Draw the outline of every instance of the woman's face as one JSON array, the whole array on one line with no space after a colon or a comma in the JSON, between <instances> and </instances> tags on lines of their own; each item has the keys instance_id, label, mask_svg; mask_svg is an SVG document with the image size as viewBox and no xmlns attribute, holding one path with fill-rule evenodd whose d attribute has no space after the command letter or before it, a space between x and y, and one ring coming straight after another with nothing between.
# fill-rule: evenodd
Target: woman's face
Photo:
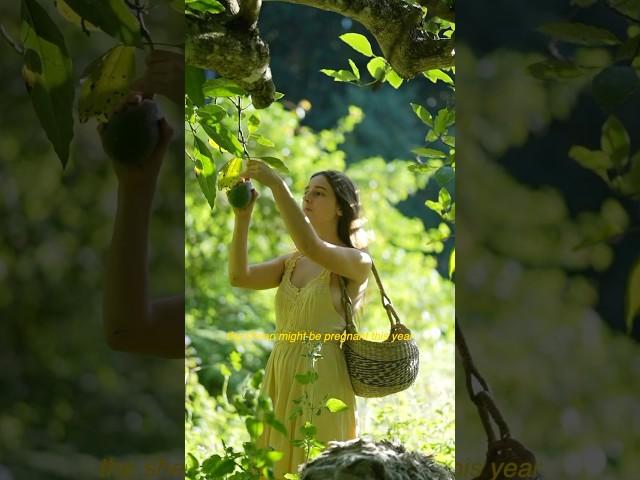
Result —
<instances>
[{"instance_id":1,"label":"woman's face","mask_svg":"<svg viewBox=\"0 0 640 480\"><path fill-rule=\"evenodd\" d=\"M339 210L335 194L329 182L324 175L318 175L310 179L305 191L302 204L302 208L305 214L312 223L323 223L337 221L338 214Z\"/></svg>"}]
</instances>

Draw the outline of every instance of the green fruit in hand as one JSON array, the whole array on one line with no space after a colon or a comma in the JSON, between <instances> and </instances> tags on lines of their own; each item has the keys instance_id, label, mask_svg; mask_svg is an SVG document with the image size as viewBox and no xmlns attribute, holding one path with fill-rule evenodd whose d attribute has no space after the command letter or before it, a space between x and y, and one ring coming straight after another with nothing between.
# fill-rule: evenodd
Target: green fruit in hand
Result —
<instances>
[{"instance_id":1,"label":"green fruit in hand","mask_svg":"<svg viewBox=\"0 0 640 480\"><path fill-rule=\"evenodd\" d=\"M252 198L252 185L250 181L245 181L235 184L227 193L227 197L229 202L234 208L241 209L245 208L250 202Z\"/></svg>"},{"instance_id":2,"label":"green fruit in hand","mask_svg":"<svg viewBox=\"0 0 640 480\"><path fill-rule=\"evenodd\" d=\"M111 116L102 133L105 152L114 160L127 164L139 164L148 158L154 150L159 140L159 128L158 121L160 117L159 109L154 101L145 99L138 104L128 104Z\"/></svg>"}]
</instances>

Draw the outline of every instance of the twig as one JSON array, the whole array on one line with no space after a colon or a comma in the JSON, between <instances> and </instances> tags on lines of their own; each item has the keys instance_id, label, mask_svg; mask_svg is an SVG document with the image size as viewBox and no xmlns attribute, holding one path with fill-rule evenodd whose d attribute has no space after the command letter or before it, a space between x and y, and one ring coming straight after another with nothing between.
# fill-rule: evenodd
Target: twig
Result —
<instances>
[{"instance_id":1,"label":"twig","mask_svg":"<svg viewBox=\"0 0 640 480\"><path fill-rule=\"evenodd\" d=\"M154 50L154 43L146 26L144 20L144 16L147 6L142 4L140 0L135 0L135 3L130 0L125 0L126 5L135 12L136 18L139 24L141 33L143 37L147 40L151 50Z\"/></svg>"},{"instance_id":2,"label":"twig","mask_svg":"<svg viewBox=\"0 0 640 480\"><path fill-rule=\"evenodd\" d=\"M24 55L24 47L14 40L13 39L6 30L4 26L4 25L0 24L0 32L5 39L19 55Z\"/></svg>"}]
</instances>

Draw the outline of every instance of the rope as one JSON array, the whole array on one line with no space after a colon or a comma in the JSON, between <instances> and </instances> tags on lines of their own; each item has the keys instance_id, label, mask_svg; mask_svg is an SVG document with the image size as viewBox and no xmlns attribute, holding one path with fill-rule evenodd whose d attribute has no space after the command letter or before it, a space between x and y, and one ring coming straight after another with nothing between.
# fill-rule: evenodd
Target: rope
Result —
<instances>
[{"instance_id":1,"label":"rope","mask_svg":"<svg viewBox=\"0 0 640 480\"><path fill-rule=\"evenodd\" d=\"M506 439L510 437L509 429L503 416L491 396L490 389L487 382L480 373L475 365L458 321L456 316L456 347L461 358L465 374L465 381L468 394L471 400L476 406L488 439L490 444L496 441L496 436L491 423L492 418L498 427L501 439ZM473 382L474 378L483 389L475 391Z\"/></svg>"}]
</instances>

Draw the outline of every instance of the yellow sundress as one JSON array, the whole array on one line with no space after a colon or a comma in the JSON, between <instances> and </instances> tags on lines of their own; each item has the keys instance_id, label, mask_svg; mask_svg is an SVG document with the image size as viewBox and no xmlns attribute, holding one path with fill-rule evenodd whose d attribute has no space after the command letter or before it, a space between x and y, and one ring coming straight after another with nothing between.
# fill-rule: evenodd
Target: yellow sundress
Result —
<instances>
[{"instance_id":1,"label":"yellow sundress","mask_svg":"<svg viewBox=\"0 0 640 480\"><path fill-rule=\"evenodd\" d=\"M304 438L300 429L308 419L317 427L316 439L324 443L333 440L345 440L357 438L356 400L349 378L344 355L337 340L321 341L327 338L325 334L342 334L347 326L343 317L335 310L330 292L331 271L324 269L300 289L291 284L291 275L301 254L297 251L286 260L284 273L275 298L276 326L276 338L273 349L267 361L261 392L271 398L275 416L286 427L288 435L284 435L266 424L263 433L257 441L258 448L270 446L284 454L283 458L274 465L275 478L279 480L287 473L296 473L299 465L305 461L304 449L292 445L291 440ZM309 351L309 344L299 340L291 341L297 332L320 334L321 353L323 357L316 361L314 370L318 372L318 379L314 383L302 384L295 380L295 375L304 374L311 369L310 358L303 356ZM321 408L320 416L306 408L303 415L289 419L297 404L293 401L304 396L305 388L313 405L317 407L323 406L327 398L337 398L347 404L348 408L336 413L329 412L326 408Z\"/></svg>"}]
</instances>

